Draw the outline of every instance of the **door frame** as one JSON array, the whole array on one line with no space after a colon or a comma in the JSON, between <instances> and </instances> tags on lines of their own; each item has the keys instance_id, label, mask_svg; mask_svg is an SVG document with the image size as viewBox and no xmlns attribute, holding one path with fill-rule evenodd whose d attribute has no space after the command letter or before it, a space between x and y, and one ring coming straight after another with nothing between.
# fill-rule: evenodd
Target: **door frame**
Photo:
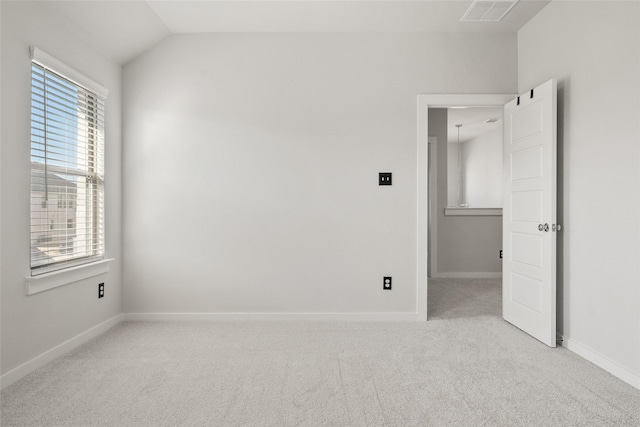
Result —
<instances>
[{"instance_id":1,"label":"door frame","mask_svg":"<svg viewBox=\"0 0 640 427\"><path fill-rule=\"evenodd\" d=\"M433 230L437 230L437 225L438 221L437 214L437 199L438 195L437 186L437 179L433 179L438 176L437 151L437 137L428 137L428 148L427 152L428 156L427 169L428 191L427 204L427 218L428 222L427 227L427 256L428 260L427 271L427 277L437 275L437 233L432 233ZM434 204L434 199L436 203Z\"/></svg>"},{"instance_id":2,"label":"door frame","mask_svg":"<svg viewBox=\"0 0 640 427\"><path fill-rule=\"evenodd\" d=\"M517 97L517 94L419 94L417 98L417 189L417 258L416 313L417 319L426 321L428 317L427 309L428 301L428 255L427 251L428 245L428 209L429 193L428 170L429 159L428 150L428 108L467 107L503 106ZM437 248L432 249L433 253L437 253Z\"/></svg>"}]
</instances>

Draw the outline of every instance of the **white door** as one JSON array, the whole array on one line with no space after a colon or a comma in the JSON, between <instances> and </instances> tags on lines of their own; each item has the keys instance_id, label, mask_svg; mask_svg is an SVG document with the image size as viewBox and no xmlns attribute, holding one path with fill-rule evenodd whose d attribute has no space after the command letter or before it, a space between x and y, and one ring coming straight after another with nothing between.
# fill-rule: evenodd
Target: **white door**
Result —
<instances>
[{"instance_id":1,"label":"white door","mask_svg":"<svg viewBox=\"0 0 640 427\"><path fill-rule=\"evenodd\" d=\"M504 112L504 190L503 219L503 315L504 319L551 347L556 347L556 237L557 233L556 210L556 156L557 152L556 139L557 114L556 99L556 80L551 80L505 105Z\"/></svg>"}]
</instances>

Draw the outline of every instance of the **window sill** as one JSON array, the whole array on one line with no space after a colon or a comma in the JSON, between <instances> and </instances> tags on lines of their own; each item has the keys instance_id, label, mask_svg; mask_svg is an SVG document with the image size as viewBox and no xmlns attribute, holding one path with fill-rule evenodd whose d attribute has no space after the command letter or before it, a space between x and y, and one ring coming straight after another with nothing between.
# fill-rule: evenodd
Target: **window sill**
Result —
<instances>
[{"instance_id":1,"label":"window sill","mask_svg":"<svg viewBox=\"0 0 640 427\"><path fill-rule=\"evenodd\" d=\"M502 216L502 208L466 208L445 208L444 213L445 216Z\"/></svg>"},{"instance_id":2,"label":"window sill","mask_svg":"<svg viewBox=\"0 0 640 427\"><path fill-rule=\"evenodd\" d=\"M36 276L30 276L25 278L26 290L27 295L31 295L51 289L69 284L98 275L108 273L110 268L110 263L115 259L104 259L98 261L40 275Z\"/></svg>"}]
</instances>

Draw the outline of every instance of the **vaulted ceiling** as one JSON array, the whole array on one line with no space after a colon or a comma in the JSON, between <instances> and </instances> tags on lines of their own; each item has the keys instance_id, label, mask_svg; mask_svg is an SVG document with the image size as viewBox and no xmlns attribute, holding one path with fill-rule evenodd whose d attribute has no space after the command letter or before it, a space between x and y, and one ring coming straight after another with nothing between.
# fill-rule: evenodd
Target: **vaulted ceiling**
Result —
<instances>
[{"instance_id":1,"label":"vaulted ceiling","mask_svg":"<svg viewBox=\"0 0 640 427\"><path fill-rule=\"evenodd\" d=\"M550 0L520 0L501 22L459 22L461 18L473 2L469 0L288 0L281 1L263 0L233 0L229 1L211 0L190 1L170 0L90 0L80 1L58 0L45 0L40 3L67 22L69 30L76 32L90 44L119 64L126 63L171 34L225 32L510 32L515 33L546 5Z\"/></svg>"}]
</instances>

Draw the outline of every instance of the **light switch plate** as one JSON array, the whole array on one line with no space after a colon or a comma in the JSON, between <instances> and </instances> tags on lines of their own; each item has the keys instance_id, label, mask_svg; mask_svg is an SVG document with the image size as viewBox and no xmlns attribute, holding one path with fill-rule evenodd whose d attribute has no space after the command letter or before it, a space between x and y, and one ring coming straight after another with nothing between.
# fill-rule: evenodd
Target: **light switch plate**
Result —
<instances>
[{"instance_id":1,"label":"light switch plate","mask_svg":"<svg viewBox=\"0 0 640 427\"><path fill-rule=\"evenodd\" d=\"M380 172L379 175L379 185L392 185L392 173L390 172Z\"/></svg>"}]
</instances>

